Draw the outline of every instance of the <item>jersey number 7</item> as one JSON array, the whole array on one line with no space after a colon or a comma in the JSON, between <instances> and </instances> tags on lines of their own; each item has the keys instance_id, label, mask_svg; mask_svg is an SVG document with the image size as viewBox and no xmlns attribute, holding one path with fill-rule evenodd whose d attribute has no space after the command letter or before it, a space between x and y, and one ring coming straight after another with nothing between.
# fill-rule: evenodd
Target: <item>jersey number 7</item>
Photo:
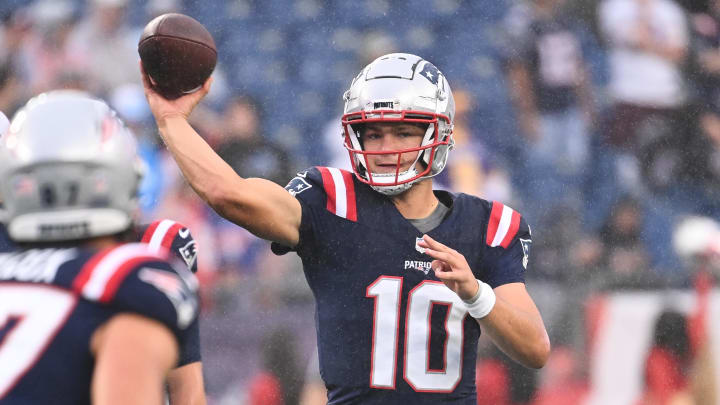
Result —
<instances>
[{"instance_id":1,"label":"jersey number 7","mask_svg":"<svg viewBox=\"0 0 720 405\"><path fill-rule=\"evenodd\" d=\"M462 378L463 321L467 313L466 307L459 297L441 282L429 280L425 280L409 292L405 323L404 379L416 392L436 392L443 393L452 392L456 387ZM366 296L375 299L370 384L371 388L395 389L401 297L403 277L381 276L368 286ZM429 354L431 326L431 316L434 304L448 306L448 314L445 320L446 337L443 356L444 362L442 369L431 369L429 365Z\"/></svg>"},{"instance_id":2,"label":"jersey number 7","mask_svg":"<svg viewBox=\"0 0 720 405\"><path fill-rule=\"evenodd\" d=\"M6 395L41 356L73 310L77 301L74 295L67 291L55 287L25 284L0 284L0 366L0 400Z\"/></svg>"}]
</instances>

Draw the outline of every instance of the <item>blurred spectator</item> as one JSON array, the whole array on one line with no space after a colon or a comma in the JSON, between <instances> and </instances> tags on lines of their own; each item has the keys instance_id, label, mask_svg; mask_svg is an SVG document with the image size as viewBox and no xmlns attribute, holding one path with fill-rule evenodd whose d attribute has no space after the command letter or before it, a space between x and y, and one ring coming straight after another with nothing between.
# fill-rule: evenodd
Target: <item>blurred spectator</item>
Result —
<instances>
[{"instance_id":1,"label":"blurred spectator","mask_svg":"<svg viewBox=\"0 0 720 405\"><path fill-rule=\"evenodd\" d=\"M700 91L702 105L715 105L720 103L720 0L708 0L708 6L706 11L693 14L691 18L691 25L693 37L693 44L692 54L694 58L695 75L691 76L695 85Z\"/></svg>"},{"instance_id":2,"label":"blurred spectator","mask_svg":"<svg viewBox=\"0 0 720 405\"><path fill-rule=\"evenodd\" d=\"M694 348L691 339L691 330L687 319L683 314L672 311L665 311L658 318L655 325L653 343L648 354L645 365L645 390L635 405L714 405L716 396L714 378L714 370L709 352L709 341L703 336L704 340L699 347ZM701 312L707 308L698 307Z\"/></svg>"},{"instance_id":3,"label":"blurred spectator","mask_svg":"<svg viewBox=\"0 0 720 405\"><path fill-rule=\"evenodd\" d=\"M528 277L537 277L541 279L565 282L572 280L589 270L589 268L575 269L570 266L571 256L567 253L581 238L582 234L580 220L577 212L564 206L559 205L550 208L547 212L548 221L541 226L543 237L537 237L533 247L530 267L533 271L528 273ZM533 230L537 229L537 224L533 223Z\"/></svg>"},{"instance_id":4,"label":"blurred spectator","mask_svg":"<svg viewBox=\"0 0 720 405\"><path fill-rule=\"evenodd\" d=\"M291 157L287 151L264 136L261 128L263 117L259 105L250 96L239 96L231 100L226 106L223 117L225 132L217 147L218 153L242 178L259 177L268 179L284 186L293 176Z\"/></svg>"},{"instance_id":5,"label":"blurred spectator","mask_svg":"<svg viewBox=\"0 0 720 405\"><path fill-rule=\"evenodd\" d=\"M600 232L600 236L605 248L604 260L610 276L614 279L620 279L626 282L648 276L649 264L648 252L642 239L643 212L640 203L630 197L626 197L617 202Z\"/></svg>"},{"instance_id":6,"label":"blurred spectator","mask_svg":"<svg viewBox=\"0 0 720 405\"><path fill-rule=\"evenodd\" d=\"M523 405L529 402L537 387L537 371L526 368L511 360L503 353L495 347L490 347L490 353L486 356L481 356L476 365L477 405Z\"/></svg>"},{"instance_id":7,"label":"blurred spectator","mask_svg":"<svg viewBox=\"0 0 720 405\"><path fill-rule=\"evenodd\" d=\"M506 366L498 359L489 359L491 358L478 361L476 369L477 401L477 405L511 405L510 398L510 385L508 372Z\"/></svg>"},{"instance_id":8,"label":"blurred spectator","mask_svg":"<svg viewBox=\"0 0 720 405\"><path fill-rule=\"evenodd\" d=\"M530 404L533 405L574 405L583 403L583 399L587 396L588 390L588 383L585 379L581 370L575 354L572 348L565 346L554 347L550 357L546 366L541 372L539 388Z\"/></svg>"},{"instance_id":9,"label":"blurred spectator","mask_svg":"<svg viewBox=\"0 0 720 405\"><path fill-rule=\"evenodd\" d=\"M21 49L24 43L31 34L32 30L31 22L24 9L18 8L1 16L0 23L0 108L10 119L14 113L25 101L28 96L25 89L24 77L28 75L22 62Z\"/></svg>"},{"instance_id":10,"label":"blurred spectator","mask_svg":"<svg viewBox=\"0 0 720 405\"><path fill-rule=\"evenodd\" d=\"M87 0L89 8L87 15L71 35L70 42L70 51L74 54L79 55L87 61L87 78L91 81L96 92L105 92L120 85L141 82L138 67L137 43L139 39L136 34L127 24L126 15L128 0Z\"/></svg>"},{"instance_id":11,"label":"blurred spectator","mask_svg":"<svg viewBox=\"0 0 720 405\"><path fill-rule=\"evenodd\" d=\"M36 94L53 89L65 86L78 89L77 85L71 84L79 80L68 80L73 76L78 76L87 69L86 62L80 54L74 53L70 50L69 41L71 33L75 28L77 12L74 3L68 0L41 0L36 2L30 7L28 12L33 24L33 33L24 41L22 49L22 56L27 75L27 81L31 94Z\"/></svg>"},{"instance_id":12,"label":"blurred spectator","mask_svg":"<svg viewBox=\"0 0 720 405\"><path fill-rule=\"evenodd\" d=\"M296 338L289 330L277 329L264 338L262 357L262 371L253 377L249 384L248 393L248 405L298 405L303 384L303 373L296 347Z\"/></svg>"},{"instance_id":13,"label":"blurred spectator","mask_svg":"<svg viewBox=\"0 0 720 405\"><path fill-rule=\"evenodd\" d=\"M10 119L15 111L22 105L22 101L24 97L20 80L12 64L8 62L0 62L0 111L3 111Z\"/></svg>"},{"instance_id":14,"label":"blurred spectator","mask_svg":"<svg viewBox=\"0 0 720 405\"><path fill-rule=\"evenodd\" d=\"M461 192L479 196L490 201L495 200L509 202L512 198L512 186L510 182L510 176L502 165L502 159L493 159L494 154L490 153L480 140L470 122L475 107L472 94L465 89L459 88L454 91L456 109L455 124L453 132L455 147L451 153L452 157L448 162L448 170L444 171L438 178L439 186L444 186L455 192Z\"/></svg>"},{"instance_id":15,"label":"blurred spectator","mask_svg":"<svg viewBox=\"0 0 720 405\"><path fill-rule=\"evenodd\" d=\"M510 57L508 68L510 90L518 115L520 126L530 145L528 159L564 174L577 174L584 166L588 156L589 130L594 112L589 79L582 51L581 40L578 28L566 13L561 13L564 0L534 0L526 4L521 4L512 9L506 18L507 29L512 43L509 48L513 51Z\"/></svg>"},{"instance_id":16,"label":"blurred spectator","mask_svg":"<svg viewBox=\"0 0 720 405\"><path fill-rule=\"evenodd\" d=\"M639 161L625 169L644 171L650 186L655 188L667 186L668 177L655 175L670 172L669 167L677 164L677 145L671 145L673 140L681 144L684 132L677 126L688 96L682 71L688 49L689 37L685 13L673 0L604 0L599 7L599 24L608 48L610 59L610 76L609 91L613 104L607 131L608 140L613 145L635 153ZM624 184L626 189L638 188L639 184Z\"/></svg>"},{"instance_id":17,"label":"blurred spectator","mask_svg":"<svg viewBox=\"0 0 720 405\"><path fill-rule=\"evenodd\" d=\"M697 187L695 198L711 201L717 201L720 190L720 0L709 0L707 10L693 14L692 18L693 46L693 68L691 78L698 91L697 110L699 117L693 117L691 137L684 149L684 175L683 180ZM717 212L704 212L709 215Z\"/></svg>"}]
</instances>

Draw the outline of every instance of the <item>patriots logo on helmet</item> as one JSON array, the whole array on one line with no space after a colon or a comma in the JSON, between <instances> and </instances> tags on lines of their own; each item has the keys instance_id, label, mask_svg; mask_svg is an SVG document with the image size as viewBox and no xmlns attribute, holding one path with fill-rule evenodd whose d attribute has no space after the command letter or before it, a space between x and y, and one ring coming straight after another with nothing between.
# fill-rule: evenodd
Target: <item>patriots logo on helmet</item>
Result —
<instances>
[{"instance_id":1,"label":"patriots logo on helmet","mask_svg":"<svg viewBox=\"0 0 720 405\"><path fill-rule=\"evenodd\" d=\"M437 85L439 79L440 73L438 69L432 64L428 62L426 62L420 74L422 76L429 80L429 81L435 85Z\"/></svg>"}]
</instances>

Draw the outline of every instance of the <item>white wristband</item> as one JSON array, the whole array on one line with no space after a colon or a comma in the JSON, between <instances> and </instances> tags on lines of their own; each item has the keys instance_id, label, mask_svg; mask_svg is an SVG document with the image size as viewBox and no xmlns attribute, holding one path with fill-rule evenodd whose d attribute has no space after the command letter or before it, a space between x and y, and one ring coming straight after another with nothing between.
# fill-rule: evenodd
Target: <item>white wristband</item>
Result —
<instances>
[{"instance_id":1,"label":"white wristband","mask_svg":"<svg viewBox=\"0 0 720 405\"><path fill-rule=\"evenodd\" d=\"M477 279L479 288L477 294L471 299L464 302L470 315L474 318L479 319L483 318L489 314L493 308L496 302L496 296L491 286Z\"/></svg>"}]
</instances>

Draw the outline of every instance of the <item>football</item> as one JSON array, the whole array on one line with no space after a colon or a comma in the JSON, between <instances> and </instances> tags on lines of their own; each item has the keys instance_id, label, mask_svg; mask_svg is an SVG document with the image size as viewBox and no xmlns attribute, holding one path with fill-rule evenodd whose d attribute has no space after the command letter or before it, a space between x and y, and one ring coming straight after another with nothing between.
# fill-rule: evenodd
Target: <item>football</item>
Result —
<instances>
[{"instance_id":1,"label":"football","mask_svg":"<svg viewBox=\"0 0 720 405\"><path fill-rule=\"evenodd\" d=\"M181 14L169 13L156 17L145 26L138 45L138 50L143 68L149 77L151 84L156 91L168 99L173 99L198 90L212 73L217 61L217 51L213 37L203 25L191 17Z\"/></svg>"}]
</instances>

